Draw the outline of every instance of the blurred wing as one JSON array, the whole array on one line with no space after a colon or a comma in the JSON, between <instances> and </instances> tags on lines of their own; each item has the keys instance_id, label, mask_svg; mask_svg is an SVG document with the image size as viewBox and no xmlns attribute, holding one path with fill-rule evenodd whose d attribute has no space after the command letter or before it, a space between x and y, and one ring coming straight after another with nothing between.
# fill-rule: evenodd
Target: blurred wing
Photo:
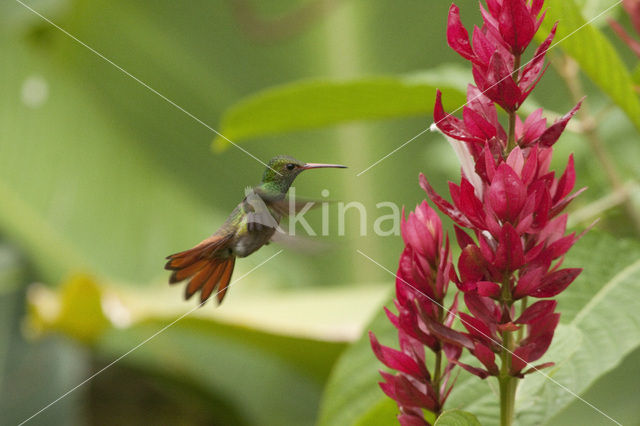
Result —
<instances>
[{"instance_id":1,"label":"blurred wing","mask_svg":"<svg viewBox=\"0 0 640 426\"><path fill-rule=\"evenodd\" d=\"M299 236L291 235L285 230L279 227L270 240L291 250L308 254L317 254L326 251L331 248L332 244L315 239Z\"/></svg>"},{"instance_id":2,"label":"blurred wing","mask_svg":"<svg viewBox=\"0 0 640 426\"><path fill-rule=\"evenodd\" d=\"M270 207L280 214L284 217L288 216L292 214L292 212L296 214L305 211L315 208L321 205L323 201L308 199L303 199L296 197L295 201L289 198L285 197L284 199L270 202Z\"/></svg>"}]
</instances>

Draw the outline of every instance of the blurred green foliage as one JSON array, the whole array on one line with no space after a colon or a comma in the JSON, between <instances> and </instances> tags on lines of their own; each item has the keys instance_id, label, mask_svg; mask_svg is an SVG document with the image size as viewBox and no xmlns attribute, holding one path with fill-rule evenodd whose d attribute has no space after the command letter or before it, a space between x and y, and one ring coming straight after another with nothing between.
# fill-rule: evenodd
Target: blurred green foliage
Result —
<instances>
[{"instance_id":1,"label":"blurred green foliage","mask_svg":"<svg viewBox=\"0 0 640 426\"><path fill-rule=\"evenodd\" d=\"M15 1L0 3L0 238L0 376L0 424L18 424L96 372L101 373L33 419L31 424L314 424L374 424L394 417L397 407L376 387L378 365L360 334L370 328L393 341L388 323L379 313L393 286L387 274L354 252L358 248L392 269L402 245L399 237L360 236L356 215L348 216L347 236L332 238L332 249L314 256L288 250L235 285L222 308L207 306L173 324L194 305L182 302L182 289L167 287L162 258L208 236L240 200L245 186L257 183L263 166L236 148L211 152L213 133L185 111L239 143L262 160L284 152L306 161L345 163L351 167L345 174L319 173L298 179L297 194L319 199L321 189L330 189L332 199L361 202L369 209L369 235L378 201L391 201L411 207L425 197L417 185L417 174L424 171L439 191L460 172L454 155L440 136L427 132L360 177L360 172L429 127L435 86L444 90L448 111L461 105L468 74L445 42L447 1L405 1L325 0L322 8L317 0L155 2L90 0L32 0L25 3L110 60L110 64ZM553 376L623 422L639 416L631 396L610 400L619 389L633 389L631 370L638 364L638 331L624 319L633 316L638 282L634 270L616 282L612 277L637 263L637 243L617 241L597 233L581 243L567 263L591 266L559 301L563 324L551 352L556 361L570 357L582 373L559 364ZM638 103L628 69L636 61L602 24L580 30L552 51L557 60L564 50L582 66L590 108L609 112L597 129L624 182L639 180ZM569 153L575 152L579 186L591 187L575 204L578 228L601 216L600 227L613 235L631 237L633 225L618 203L603 202L613 192L601 165L580 133L566 133L558 145L554 165L563 166ZM579 417L602 422L589 407L533 376L525 382L540 405L523 407L524 416L558 425ZM559 40L579 26L587 19L611 5L603 0L550 1L548 22L560 20ZM565 84L551 67L526 109L539 105L560 113L573 106ZM496 411L487 398L478 400L477 393L491 392L486 382L467 383L462 375L451 406L471 407L484 424ZM237 278L276 252L277 248L269 247L238 264ZM459 0L465 23L477 22L477 3ZM640 201L637 184L631 198L637 207ZM310 222L318 230L320 219L317 213ZM357 340L339 359L347 341ZM604 284L611 295L600 297ZM329 223L335 235L335 214Z\"/></svg>"}]
</instances>

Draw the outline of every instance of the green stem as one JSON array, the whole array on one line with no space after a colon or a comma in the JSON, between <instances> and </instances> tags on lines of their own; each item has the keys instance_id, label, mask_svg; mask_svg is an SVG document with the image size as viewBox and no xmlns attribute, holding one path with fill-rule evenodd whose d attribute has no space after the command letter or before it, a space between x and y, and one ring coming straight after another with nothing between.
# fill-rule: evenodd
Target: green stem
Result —
<instances>
[{"instance_id":1,"label":"green stem","mask_svg":"<svg viewBox=\"0 0 640 426\"><path fill-rule=\"evenodd\" d=\"M435 393L435 398L438 403L436 413L435 411L436 418L439 417L442 411L442 407L440 405L440 390L442 371L442 348L435 352L435 365L434 374L433 378L432 383ZM440 323L442 323L444 314L441 304L438 308L438 318Z\"/></svg>"},{"instance_id":2,"label":"green stem","mask_svg":"<svg viewBox=\"0 0 640 426\"><path fill-rule=\"evenodd\" d=\"M438 350L436 353L435 368L434 376L432 384L435 392L435 398L438 403L438 408L436 412L435 411L436 418L441 414L442 408L439 403L440 401L440 390L441 374L442 354L442 350Z\"/></svg>"},{"instance_id":3,"label":"green stem","mask_svg":"<svg viewBox=\"0 0 640 426\"><path fill-rule=\"evenodd\" d=\"M511 361L511 353L513 346L513 333L507 331L503 333L503 341L504 347L501 353L501 365L500 374L498 378L500 391L500 406L501 426L511 426L513 422L515 411L515 398L518 379L510 375Z\"/></svg>"},{"instance_id":4,"label":"green stem","mask_svg":"<svg viewBox=\"0 0 640 426\"><path fill-rule=\"evenodd\" d=\"M511 426L515 415L515 398L518 379L510 374L511 368L512 353L515 347L514 340L514 332L504 331L502 335L503 344L500 355L501 359L501 365L498 378L500 393L500 408L501 426ZM511 282L511 275L509 274L503 278L500 299L500 303L503 312L508 312L513 304ZM516 114L514 110L513 112L508 112L509 116L508 140L506 156L516 146L515 133ZM514 70L519 69L520 59L517 55L514 62ZM517 71L515 71L513 77L517 82Z\"/></svg>"},{"instance_id":5,"label":"green stem","mask_svg":"<svg viewBox=\"0 0 640 426\"><path fill-rule=\"evenodd\" d=\"M509 129L507 149L505 155L505 159L511 151L515 148L515 129L516 115L515 111L513 112L508 112L509 124Z\"/></svg>"},{"instance_id":6,"label":"green stem","mask_svg":"<svg viewBox=\"0 0 640 426\"><path fill-rule=\"evenodd\" d=\"M521 300L521 304L520 315L526 310L527 306L527 298L526 296ZM518 330L516 343L519 343L523 336L524 330L524 326L521 326L519 330Z\"/></svg>"}]
</instances>

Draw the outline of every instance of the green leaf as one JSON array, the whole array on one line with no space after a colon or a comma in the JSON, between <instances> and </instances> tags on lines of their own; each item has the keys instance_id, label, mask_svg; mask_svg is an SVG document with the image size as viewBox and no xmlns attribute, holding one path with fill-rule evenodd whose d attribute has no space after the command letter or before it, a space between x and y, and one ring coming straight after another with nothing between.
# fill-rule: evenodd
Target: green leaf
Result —
<instances>
[{"instance_id":1,"label":"green leaf","mask_svg":"<svg viewBox=\"0 0 640 426\"><path fill-rule=\"evenodd\" d=\"M633 349L640 347L640 323L635 320L640 307L640 244L616 239L604 234L592 231L575 245L568 254L563 267L584 267L584 272L559 298L558 310L563 315L548 353L539 362L554 361L555 366L527 376L519 385L516 402L517 421L521 424L542 424L574 400L572 393L580 395L600 377L616 367ZM342 424L347 425L357 424L372 413L386 397L376 385L380 379L377 371L384 368L373 355L365 335L346 350L336 365L326 388L321 409L320 425ZM499 425L499 411L497 386L493 378L482 380L461 371L460 375L446 406L459 408L475 414L483 425ZM366 329L374 331L383 344L397 347L397 332L381 311ZM389 414L384 420L392 423L393 417ZM466 360L473 363L473 359L466 354ZM593 416L602 416L594 409ZM556 383L550 381L544 375L551 377Z\"/></svg>"},{"instance_id":2,"label":"green leaf","mask_svg":"<svg viewBox=\"0 0 640 426\"><path fill-rule=\"evenodd\" d=\"M465 103L465 91L466 83L472 80L469 74L453 66L445 66L431 71L403 76L389 76L371 77L347 81L310 80L287 84L265 90L240 101L226 112L221 121L220 131L234 142L245 139L315 128L359 120L376 120L415 116L427 116L432 113L436 88L443 90L445 107L449 110L456 109ZM214 147L223 148L230 143L218 136L214 141Z\"/></svg>"},{"instance_id":3,"label":"green leaf","mask_svg":"<svg viewBox=\"0 0 640 426\"><path fill-rule=\"evenodd\" d=\"M612 0L574 0L576 5L579 7L583 16L586 20L591 21L591 25L598 27L604 27L608 25L606 19L599 15L605 10L613 5ZM610 18L615 17L620 14L621 8L619 7L614 7L605 15Z\"/></svg>"},{"instance_id":4,"label":"green leaf","mask_svg":"<svg viewBox=\"0 0 640 426\"><path fill-rule=\"evenodd\" d=\"M473 414L460 410L457 409L453 410L449 410L442 413L437 419L434 426L479 426L481 425L477 418Z\"/></svg>"},{"instance_id":5,"label":"green leaf","mask_svg":"<svg viewBox=\"0 0 640 426\"><path fill-rule=\"evenodd\" d=\"M126 363L144 369L151 369L157 374L185 380L226 402L239 414L247 424L260 425L284 425L313 424L323 385L333 362L343 348L342 344L331 343L278 335L220 323L212 320L186 317L126 357ZM100 340L98 349L105 360L115 359L170 323L174 318L146 320L124 330L113 329Z\"/></svg>"},{"instance_id":6,"label":"green leaf","mask_svg":"<svg viewBox=\"0 0 640 426\"><path fill-rule=\"evenodd\" d=\"M576 4L575 0L547 0L545 4L547 15L541 29L537 34L538 41L545 38L554 23L559 21L555 44L578 62L583 72L624 111L636 128L640 131L640 102L635 92L632 77L626 66L609 40L593 24L587 24L582 11ZM608 6L612 6L615 2L609 2Z\"/></svg>"},{"instance_id":7,"label":"green leaf","mask_svg":"<svg viewBox=\"0 0 640 426\"><path fill-rule=\"evenodd\" d=\"M57 315L46 315L44 309L31 309L30 324L34 331L52 330L66 334L84 343L91 343L97 340L104 331L109 327L110 323L102 309L103 291L93 278L85 275L76 275L62 285L59 291L60 295L59 300L53 303L49 311L55 311ZM41 291L47 291L44 287Z\"/></svg>"},{"instance_id":8,"label":"green leaf","mask_svg":"<svg viewBox=\"0 0 640 426\"><path fill-rule=\"evenodd\" d=\"M242 325L228 324L194 312L191 316L163 314L139 308L145 305L131 303L131 294L128 299L117 296L113 289L103 288L83 276L73 280L56 293L42 287L30 290L30 323L38 325L39 331L61 333L85 342L90 340L95 353L107 363L126 355L120 362L155 375L183 382L206 393L213 400L218 401L241 419L240 424L257 425L312 425L315 419L322 390L333 364L344 347L344 343L324 341L309 338L288 336L252 329ZM159 300L155 300L155 307L161 304ZM105 324L106 317L112 321Z\"/></svg>"}]
</instances>

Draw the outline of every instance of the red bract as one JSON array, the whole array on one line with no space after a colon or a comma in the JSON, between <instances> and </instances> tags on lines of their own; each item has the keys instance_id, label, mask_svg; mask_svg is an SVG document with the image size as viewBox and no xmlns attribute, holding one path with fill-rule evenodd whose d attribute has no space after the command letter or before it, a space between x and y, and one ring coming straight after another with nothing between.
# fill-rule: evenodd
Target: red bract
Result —
<instances>
[{"instance_id":1,"label":"red bract","mask_svg":"<svg viewBox=\"0 0 640 426\"><path fill-rule=\"evenodd\" d=\"M447 43L465 59L471 62L475 85L468 85L467 100L461 119L446 113L442 105L442 94L437 90L434 111L435 124L451 144L460 159L462 174L459 184L449 183L450 201L437 194L424 175L420 174L420 184L436 207L455 222L455 236L461 251L455 272L451 260L449 241L435 212L424 201L401 225L405 245L398 266L395 304L397 315L387 310L388 318L398 330L400 351L384 347L371 334L371 343L377 357L397 374L383 373L382 391L397 401L400 408L399 422L408 425L425 424L420 410L426 409L439 413L453 384L447 385L452 367L457 365L482 378L496 376L500 382L501 402L516 395L513 381L550 364L530 365L542 357L551 343L560 315L553 300L539 300L527 307L531 300L555 297L570 285L582 271L577 268L561 268L563 257L579 238L574 234L566 235L567 215L562 211L585 188L572 192L576 182L573 156L569 157L565 171L558 176L550 168L552 149L581 103L548 127L541 108L523 119L516 112L545 72L544 58L556 33L556 25L527 63L520 67L521 58L544 18L543 0L486 0L486 8L481 5L483 26L473 28L472 38L461 22L458 6L452 5L448 13ZM462 294L467 312L458 312L458 294L448 311L443 304L450 280ZM446 353L445 369L428 370L425 348L434 353ZM462 349L468 350L477 360L476 365L459 362ZM496 106L500 106L509 116L502 124ZM453 329L456 316L464 330ZM439 378L430 371L445 371Z\"/></svg>"},{"instance_id":2,"label":"red bract","mask_svg":"<svg viewBox=\"0 0 640 426\"><path fill-rule=\"evenodd\" d=\"M452 275L459 290L465 293L465 302L472 315L461 314L462 322L472 343L448 337L475 355L485 368L460 365L481 377L497 374L492 354L504 351L503 334L527 326L527 334L514 346L509 374L520 377L524 366L540 358L551 342L558 315L547 304L545 310L536 305L522 313L519 326L514 321L514 302L528 296L536 298L553 297L565 289L580 273L580 269L560 269L562 258L578 238L573 234L565 236L566 216L561 214L570 201L583 190L571 194L575 183L573 156L559 179L549 170L552 148L581 104L548 127L541 110L536 110L524 121L515 113L545 72L544 57L552 42L557 26L536 50L531 60L519 70L520 58L542 22L543 16L539 17L543 4L542 0L488 0L486 9L481 6L484 25L474 29L471 43L461 22L458 9L455 5L450 8L447 35L449 45L472 64L476 87L470 85L462 120L446 113L442 107L441 93L437 92L434 117L437 126L453 144L465 144L468 150L455 150L471 157L463 161L463 176L459 185L449 183L452 202L447 201L435 192L425 177L421 175L420 182L430 199L457 224L456 236L462 250L458 263L459 276ZM499 122L495 104L500 106L513 118L507 131ZM467 162L475 163L474 170L464 167ZM445 339L434 327L432 334Z\"/></svg>"},{"instance_id":3,"label":"red bract","mask_svg":"<svg viewBox=\"0 0 640 426\"><path fill-rule=\"evenodd\" d=\"M399 314L386 310L388 318L398 330L400 351L379 344L374 334L370 333L371 344L376 357L388 367L398 372L394 375L381 371L384 381L379 384L383 391L397 402L401 412L398 418L402 425L427 424L422 415L422 408L439 413L451 390L450 374L461 351L459 347L435 336L429 329L428 323L436 323L445 328L451 327L457 313L457 296L448 310L443 307L444 299L453 269L450 256L448 238L443 239L442 224L437 214L425 201L415 209L401 225L405 248L400 259L396 282L396 296L395 305ZM426 366L425 347L438 356L438 361L446 364L435 367L435 377Z\"/></svg>"},{"instance_id":4,"label":"red bract","mask_svg":"<svg viewBox=\"0 0 640 426\"><path fill-rule=\"evenodd\" d=\"M539 17L543 1L534 0L530 3L524 0L487 0L488 11L481 7L484 23L481 28L474 27L471 43L468 32L461 22L458 6L454 5L450 7L447 31L447 40L449 45L464 58L472 62L472 69L475 82L479 90L507 111L515 111L522 104L544 73L544 57L553 39L556 30L555 26L545 41L535 52L532 60L522 68L522 73L519 74L520 57L529 44L544 18L544 14Z\"/></svg>"}]
</instances>

